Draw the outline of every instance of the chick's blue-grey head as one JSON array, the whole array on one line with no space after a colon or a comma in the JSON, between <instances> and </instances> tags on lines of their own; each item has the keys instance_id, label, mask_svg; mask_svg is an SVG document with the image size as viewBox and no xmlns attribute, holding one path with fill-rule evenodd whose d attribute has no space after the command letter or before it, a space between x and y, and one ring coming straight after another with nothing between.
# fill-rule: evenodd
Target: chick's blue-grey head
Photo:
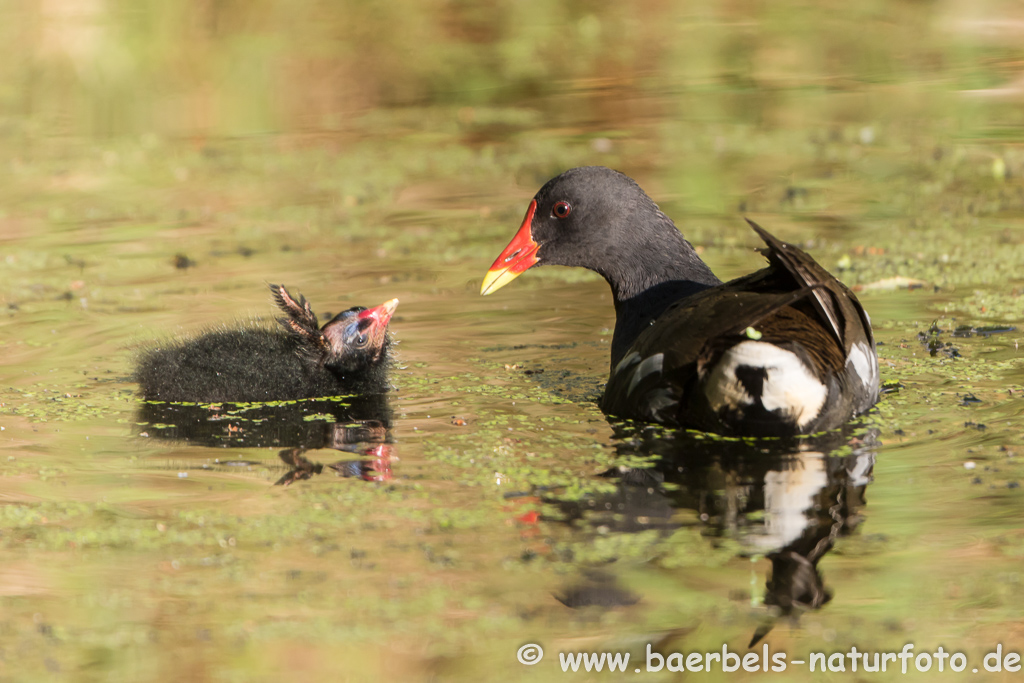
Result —
<instances>
[{"instance_id":1,"label":"chick's blue-grey head","mask_svg":"<svg viewBox=\"0 0 1024 683\"><path fill-rule=\"evenodd\" d=\"M330 370L343 373L362 370L379 362L384 354L389 344L387 330L388 324L398 304L398 299L392 299L374 308L354 307L340 313L325 324L320 331L328 347L323 363Z\"/></svg>"}]
</instances>

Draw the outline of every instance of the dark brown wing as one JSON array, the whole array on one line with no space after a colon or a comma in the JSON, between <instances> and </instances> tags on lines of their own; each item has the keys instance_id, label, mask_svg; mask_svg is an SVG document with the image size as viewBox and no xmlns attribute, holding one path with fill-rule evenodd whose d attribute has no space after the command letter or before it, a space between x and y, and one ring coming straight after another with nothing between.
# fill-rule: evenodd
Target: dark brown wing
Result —
<instances>
[{"instance_id":1,"label":"dark brown wing","mask_svg":"<svg viewBox=\"0 0 1024 683\"><path fill-rule=\"evenodd\" d=\"M668 309L651 328L639 337L632 350L670 349L672 365L680 365L696 361L707 342L716 338L742 335L747 328L756 328L761 321L780 310L812 295L814 288L808 287L788 292L766 293L748 290L748 278L741 278L709 291L707 296L699 294Z\"/></svg>"},{"instance_id":2,"label":"dark brown wing","mask_svg":"<svg viewBox=\"0 0 1024 683\"><path fill-rule=\"evenodd\" d=\"M765 254L771 265L785 269L796 281L798 287L814 287L813 295L810 299L821 318L842 349L847 353L856 341L863 336L873 349L874 343L870 323L865 312L853 293L805 252L794 245L781 241L751 220L745 220L769 247Z\"/></svg>"},{"instance_id":3,"label":"dark brown wing","mask_svg":"<svg viewBox=\"0 0 1024 683\"><path fill-rule=\"evenodd\" d=\"M668 309L648 328L640 334L623 359L611 372L602 403L602 410L616 415L632 415L639 397L660 386L668 388L678 400L697 376L699 362L719 340L732 339L732 343L749 328L756 335L758 324L775 313L811 296L813 288L804 288L793 291L756 291L772 279L772 269L769 268L686 298ZM666 418L650 415L644 418L665 422Z\"/></svg>"}]
</instances>

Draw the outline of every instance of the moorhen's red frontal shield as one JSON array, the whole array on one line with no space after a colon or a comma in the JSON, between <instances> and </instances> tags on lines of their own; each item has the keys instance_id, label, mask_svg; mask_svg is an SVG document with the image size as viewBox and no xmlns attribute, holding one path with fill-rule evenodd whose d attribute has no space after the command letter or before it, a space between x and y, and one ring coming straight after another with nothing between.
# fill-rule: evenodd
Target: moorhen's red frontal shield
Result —
<instances>
[{"instance_id":1,"label":"moorhen's red frontal shield","mask_svg":"<svg viewBox=\"0 0 1024 683\"><path fill-rule=\"evenodd\" d=\"M493 293L513 280L538 262L536 255L539 246L534 240L532 234L532 221L537 208L537 203L535 199L530 204L521 227L511 241L494 262L483 279L481 290L481 295L487 295Z\"/></svg>"}]
</instances>

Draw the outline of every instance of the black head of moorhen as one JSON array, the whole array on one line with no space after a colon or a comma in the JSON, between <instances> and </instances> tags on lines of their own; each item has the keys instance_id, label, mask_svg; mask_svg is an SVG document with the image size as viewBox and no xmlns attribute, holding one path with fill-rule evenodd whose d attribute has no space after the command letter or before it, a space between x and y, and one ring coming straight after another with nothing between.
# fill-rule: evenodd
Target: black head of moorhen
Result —
<instances>
[{"instance_id":1,"label":"black head of moorhen","mask_svg":"<svg viewBox=\"0 0 1024 683\"><path fill-rule=\"evenodd\" d=\"M335 316L321 327L308 302L301 295L297 301L282 285L270 285L275 302L286 316L278 319L279 329L256 325L210 332L190 340L176 341L143 351L134 374L146 399L166 401L215 402L246 402L285 400L386 391L390 340L386 328L399 302L395 298L374 308L353 307Z\"/></svg>"},{"instance_id":2,"label":"black head of moorhen","mask_svg":"<svg viewBox=\"0 0 1024 683\"><path fill-rule=\"evenodd\" d=\"M565 172L545 184L532 200L520 230L492 265L483 281L482 294L491 294L533 266L550 264L585 267L602 275L612 288L617 318L612 343L611 372L600 407L608 414L731 435L780 436L812 433L836 427L873 406L879 395L878 363L869 319L854 294L799 248L779 240L749 220L750 225L766 244L767 268L724 284L715 276L672 222L631 178L605 167L580 167Z\"/></svg>"}]
</instances>

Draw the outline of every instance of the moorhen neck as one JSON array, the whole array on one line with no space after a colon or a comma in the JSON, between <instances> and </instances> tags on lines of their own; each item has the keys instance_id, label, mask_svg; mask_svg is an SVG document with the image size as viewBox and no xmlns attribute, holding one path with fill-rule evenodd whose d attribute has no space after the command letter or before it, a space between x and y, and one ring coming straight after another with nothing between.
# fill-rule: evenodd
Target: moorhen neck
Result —
<instances>
[{"instance_id":1,"label":"moorhen neck","mask_svg":"<svg viewBox=\"0 0 1024 683\"><path fill-rule=\"evenodd\" d=\"M544 185L531 202L520 230L492 265L483 282L481 294L491 294L535 265L581 266L601 274L612 288L617 318L612 342L611 371L601 406L607 414L734 435L787 435L811 433L837 427L876 403L879 391L878 365L869 318L853 294L807 254L748 221L767 246L768 268L723 284L702 261L674 224L631 178L605 167L581 167L567 171Z\"/></svg>"},{"instance_id":2,"label":"moorhen neck","mask_svg":"<svg viewBox=\"0 0 1024 683\"><path fill-rule=\"evenodd\" d=\"M276 305L284 312L279 329L256 325L213 331L190 340L176 340L144 351L138 361L135 374L144 398L151 400L202 402L246 402L287 400L386 391L390 340L386 329L399 301L393 299L371 309L353 307L335 316L321 327L308 302L301 295L297 301L282 285L270 285Z\"/></svg>"}]
</instances>

